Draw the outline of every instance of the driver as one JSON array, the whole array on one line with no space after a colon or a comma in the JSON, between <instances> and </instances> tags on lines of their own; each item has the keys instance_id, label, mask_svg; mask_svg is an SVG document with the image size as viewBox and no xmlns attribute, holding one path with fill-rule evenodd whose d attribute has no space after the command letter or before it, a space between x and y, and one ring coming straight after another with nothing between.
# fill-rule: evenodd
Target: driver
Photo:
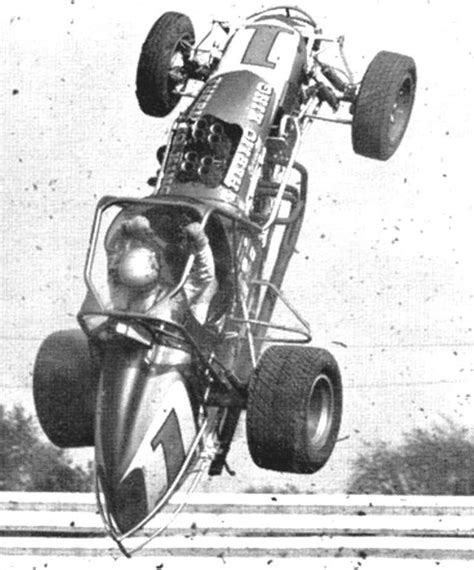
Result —
<instances>
[{"instance_id":1,"label":"driver","mask_svg":"<svg viewBox=\"0 0 474 570\"><path fill-rule=\"evenodd\" d=\"M210 303L217 289L213 254L206 233L198 222L186 223L181 233L182 239L180 244L169 244L152 229L149 219L143 215L135 215L120 223L109 239L107 245L108 284L113 308L117 310L143 313L150 316L183 324L188 310L201 325L205 323ZM169 295L177 285L182 275L176 275L179 255L194 255L194 261L182 288L175 295Z\"/></svg>"}]
</instances>

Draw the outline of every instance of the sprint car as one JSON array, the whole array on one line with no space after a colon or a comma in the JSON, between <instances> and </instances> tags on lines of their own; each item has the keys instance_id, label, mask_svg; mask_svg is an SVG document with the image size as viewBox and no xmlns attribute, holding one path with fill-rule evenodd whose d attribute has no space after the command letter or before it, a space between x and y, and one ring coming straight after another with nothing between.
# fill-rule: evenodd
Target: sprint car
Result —
<instances>
[{"instance_id":1,"label":"sprint car","mask_svg":"<svg viewBox=\"0 0 474 570\"><path fill-rule=\"evenodd\" d=\"M97 502L107 530L127 557L165 529L153 527L153 520L178 488L185 494L195 488L202 474L219 475L229 469L227 457L241 413L245 411L248 448L254 463L265 470L313 474L324 466L336 445L342 412L342 380L336 360L327 350L310 346L311 328L280 290L298 239L308 194L308 173L296 159L303 133L318 118L351 125L353 151L365 157L386 161L399 146L410 118L416 87L416 63L408 56L382 51L371 62L360 83L354 80L343 50L343 38L326 38L314 20L299 8L283 6L256 13L234 27L216 20L208 34L197 44L192 23L184 13L166 12L153 25L142 47L137 67L136 94L140 108L148 115L159 118L175 113L168 141L158 148L158 173L151 182L155 190L146 198L102 197L96 209L85 267L86 296L78 315L79 329L55 332L40 345L32 380L38 418L51 441L60 447L95 447ZM189 226L198 227L211 251L216 287L200 320L185 306L175 304L195 272L198 254L189 245ZM148 304L118 304L111 293L110 251L118 260L118 278L126 299L149 296L159 279L156 244L170 268L166 292ZM325 63L325 55L331 47L338 50L341 68ZM121 227L129 232L122 241L115 239Z\"/></svg>"}]
</instances>

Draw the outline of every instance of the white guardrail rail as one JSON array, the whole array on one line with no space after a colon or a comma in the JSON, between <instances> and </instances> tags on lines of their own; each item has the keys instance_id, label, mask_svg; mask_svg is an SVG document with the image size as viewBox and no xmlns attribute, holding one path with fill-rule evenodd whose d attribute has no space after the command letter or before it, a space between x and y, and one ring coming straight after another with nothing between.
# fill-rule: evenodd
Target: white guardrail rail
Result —
<instances>
[{"instance_id":1,"label":"white guardrail rail","mask_svg":"<svg viewBox=\"0 0 474 570\"><path fill-rule=\"evenodd\" d=\"M82 562L81 566L103 568L134 564L152 570L187 567L192 563L194 567L210 569L240 567L288 567L297 563L299 568L310 567L319 570L325 568L376 569L400 568L401 563L407 568L474 568L474 497L352 495L220 494L195 493L189 497L187 506L175 519L164 534L153 541L131 560L124 558L104 531L93 494L55 493L18 493L2 492L0 496L0 568L48 568L64 568L66 557ZM165 511L156 518L155 525L159 525L170 517ZM168 509L180 503L181 498L178 492Z\"/></svg>"}]
</instances>

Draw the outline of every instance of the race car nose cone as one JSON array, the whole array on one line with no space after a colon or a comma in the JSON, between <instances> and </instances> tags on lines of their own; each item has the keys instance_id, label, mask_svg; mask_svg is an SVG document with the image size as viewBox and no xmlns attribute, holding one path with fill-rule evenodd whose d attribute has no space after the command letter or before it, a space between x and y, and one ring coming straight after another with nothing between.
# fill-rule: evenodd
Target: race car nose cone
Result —
<instances>
[{"instance_id":1,"label":"race car nose cone","mask_svg":"<svg viewBox=\"0 0 474 570\"><path fill-rule=\"evenodd\" d=\"M153 286L157 283L159 275L159 268L155 254L152 250L144 247L138 247L132 249L125 254L121 260L118 267L118 275L122 284L128 287L136 289L146 289Z\"/></svg>"}]
</instances>

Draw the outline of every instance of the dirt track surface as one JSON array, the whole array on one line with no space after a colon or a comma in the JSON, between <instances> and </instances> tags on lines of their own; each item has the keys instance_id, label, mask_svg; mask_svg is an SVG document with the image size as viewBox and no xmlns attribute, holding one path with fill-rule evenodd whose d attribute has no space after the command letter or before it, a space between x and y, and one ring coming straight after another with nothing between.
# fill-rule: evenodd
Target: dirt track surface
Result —
<instances>
[{"instance_id":1,"label":"dirt track surface","mask_svg":"<svg viewBox=\"0 0 474 570\"><path fill-rule=\"evenodd\" d=\"M412 13L393 0L360 3L321 1L314 16L329 33L346 35L347 54L359 78L373 55L382 48L409 54L416 59L419 72L419 88L412 121L400 151L386 164L354 156L347 127L317 124L305 139L299 160L310 167L310 199L299 247L284 284L285 292L312 323L315 344L330 349L340 361L346 388L343 438L332 460L318 478L277 477L252 467L242 438L230 458L239 476L221 481L225 488L244 488L248 485L298 483L312 490L341 491L351 462L362 441L378 437L395 438L414 426L425 427L447 415L472 427L471 387L474 365L473 195L470 171L474 133L472 65L474 50L467 2L453 12L439 3L419 2ZM149 191L144 181L155 172L155 150L165 137L171 121L151 119L140 113L134 94L135 69L140 46L152 22L160 15L156 2L117 3L113 9L96 0L3 2L0 12L4 68L0 92L3 145L1 176L2 234L0 252L2 269L2 403L22 402L31 410L31 369L39 341L55 329L72 327L84 293L82 271L95 202L103 194L145 196ZM171 7L191 14L200 35L215 11L210 0L196 6L183 0ZM227 3L221 11L244 16L256 6L246 1L238 9ZM314 11L311 1L301 1L301 7Z\"/></svg>"}]
</instances>

